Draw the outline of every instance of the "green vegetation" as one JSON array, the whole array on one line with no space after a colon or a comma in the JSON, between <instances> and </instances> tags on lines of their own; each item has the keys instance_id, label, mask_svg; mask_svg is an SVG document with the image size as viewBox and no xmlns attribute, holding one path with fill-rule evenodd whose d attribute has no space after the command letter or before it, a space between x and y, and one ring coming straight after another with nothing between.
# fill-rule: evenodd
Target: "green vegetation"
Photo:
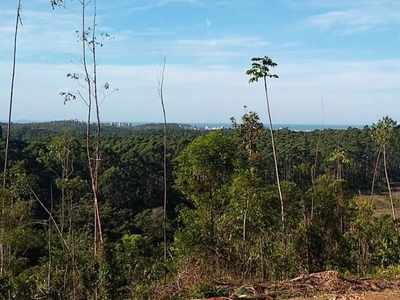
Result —
<instances>
[{"instance_id":1,"label":"green vegetation","mask_svg":"<svg viewBox=\"0 0 400 300\"><path fill-rule=\"evenodd\" d=\"M400 130L395 121L386 116L371 128L298 132L287 129L273 131L266 79L279 77L268 70L278 65L267 56L252 58L252 68L247 71L251 83L263 79L269 122L268 133L255 112L245 113L240 124L232 119L233 129L208 132L187 125L167 124L163 93L165 58L158 88L165 123L131 127L100 123L100 104L107 97L110 84L98 85L96 49L111 37L105 33L96 36L97 18L96 1L79 0L77 4L81 10L81 30L76 31L82 50L79 66L84 74L70 73L66 77L77 81L82 90L61 93L65 103L80 98L86 106L87 121L56 121L48 123L11 124L12 87L10 101L9 122L0 126L0 166L3 185L0 189L0 299L185 299L189 297L226 296L226 290L220 287L223 283L274 282L313 272L335 269L345 274L395 276L399 271L400 247L396 213L396 191L400 177L400 154L396 149L399 143ZM52 7L70 5L69 1L51 0ZM380 212L376 211L374 193L379 195ZM18 4L14 46L16 41L20 9ZM246 290L240 289L235 292L242 295ZM104 98L97 96L102 88Z\"/></svg>"},{"instance_id":2,"label":"green vegetation","mask_svg":"<svg viewBox=\"0 0 400 300\"><path fill-rule=\"evenodd\" d=\"M85 124L68 123L84 130L67 130L57 122L38 124L13 124L9 161L7 184L0 192L0 231L1 253L0 300L9 296L20 299L40 298L55 299L90 299L95 297L93 291L98 288L98 299L157 299L207 295L224 295L215 283L279 281L306 273L334 269L344 273L357 275L390 274L398 270L400 255L399 240L386 180L389 179L394 207L398 206L397 192L400 175L400 154L396 151L400 129L395 126L390 126L390 139L385 148L385 163L375 161L384 141L375 139L376 126L357 129L298 132L283 129L274 131L285 211L286 229L282 231L281 209L269 132L262 127L255 112L244 114L240 125L233 120L234 129L208 132L168 125L167 194L168 209L166 222L167 266L164 262L164 226L163 215L164 193L164 139L163 126L131 128L110 126L102 134L102 165L99 178L99 197L104 243L98 250L97 259L93 260L93 198L86 154ZM319 146L315 184L312 178L317 142ZM373 177L376 197L370 195ZM5 133L0 142L5 145ZM168 271L165 285L164 270Z\"/></svg>"}]
</instances>

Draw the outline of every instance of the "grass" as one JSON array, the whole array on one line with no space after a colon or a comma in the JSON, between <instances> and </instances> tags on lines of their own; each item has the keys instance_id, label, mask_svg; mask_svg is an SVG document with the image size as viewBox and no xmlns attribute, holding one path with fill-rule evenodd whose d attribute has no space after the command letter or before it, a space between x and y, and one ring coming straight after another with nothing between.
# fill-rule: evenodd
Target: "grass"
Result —
<instances>
[{"instance_id":1,"label":"grass","mask_svg":"<svg viewBox=\"0 0 400 300\"><path fill-rule=\"evenodd\" d=\"M372 200L375 206L374 215L375 217L379 217L386 214L391 215L392 215L391 203L390 202L389 194L387 192L385 193L374 194L372 197ZM399 217L399 215L397 212L400 208L400 189L396 188L394 188L392 192L396 212L396 216ZM357 197L369 197L369 193L364 195L356 196Z\"/></svg>"}]
</instances>

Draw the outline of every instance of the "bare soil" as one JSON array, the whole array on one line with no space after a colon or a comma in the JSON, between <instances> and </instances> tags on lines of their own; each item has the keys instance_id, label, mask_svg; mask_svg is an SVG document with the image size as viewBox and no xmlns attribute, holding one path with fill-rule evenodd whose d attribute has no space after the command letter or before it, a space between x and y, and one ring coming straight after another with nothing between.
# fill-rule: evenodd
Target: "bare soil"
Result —
<instances>
[{"instance_id":1,"label":"bare soil","mask_svg":"<svg viewBox=\"0 0 400 300\"><path fill-rule=\"evenodd\" d=\"M291 298L291 300L316 300L320 299L339 300L399 300L400 298L400 291L384 291L382 292L372 292L356 293L352 293L344 295L327 294L322 296L318 296L305 298Z\"/></svg>"},{"instance_id":2,"label":"bare soil","mask_svg":"<svg viewBox=\"0 0 400 300\"><path fill-rule=\"evenodd\" d=\"M364 300L400 300L400 279L378 279L380 280L366 279L344 278L336 271L326 271L296 278L280 284L251 285L238 287L225 287L232 292L231 297L220 297L208 298L208 300L237 300L241 299L254 300L268 300L281 299L304 300L314 299L347 300L357 299ZM234 292L239 290L247 292L243 295L239 295Z\"/></svg>"}]
</instances>

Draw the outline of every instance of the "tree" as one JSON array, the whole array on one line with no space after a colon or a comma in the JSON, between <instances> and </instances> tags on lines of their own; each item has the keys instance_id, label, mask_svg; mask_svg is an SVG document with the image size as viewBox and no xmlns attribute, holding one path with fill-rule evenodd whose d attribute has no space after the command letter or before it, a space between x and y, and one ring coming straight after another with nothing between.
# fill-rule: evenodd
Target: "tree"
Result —
<instances>
[{"instance_id":1,"label":"tree","mask_svg":"<svg viewBox=\"0 0 400 300\"><path fill-rule=\"evenodd\" d=\"M81 7L81 30L76 31L78 38L82 45L81 60L81 67L84 74L74 73L68 73L66 77L78 81L83 77L84 83L78 83L86 91L86 95L82 94L79 90L75 93L67 92L61 92L60 94L64 99L64 104L69 101L74 100L78 97L86 104L87 108L86 139L86 151L91 182L92 191L94 202L94 241L95 239L94 248L95 257L99 246L103 245L103 236L101 223L99 198L100 194L99 187L99 179L102 161L101 144L101 134L100 105L105 99L108 96L116 90L111 91L111 93L106 95L106 91L110 88L109 82L102 85L103 91L103 99L99 94L100 87L97 80L97 74L98 70L97 61L97 47L102 47L105 39L113 39L110 35L104 32L100 34L100 40L97 34L97 0L78 0ZM65 0L51 0L51 4L53 8L56 6L65 5ZM94 110L96 119L94 136L92 136L92 126L91 121L93 109ZM88 5L92 5L91 19L91 24L87 25ZM94 142L94 149L92 149L92 142Z\"/></svg>"},{"instance_id":2,"label":"tree","mask_svg":"<svg viewBox=\"0 0 400 300\"><path fill-rule=\"evenodd\" d=\"M341 180L342 179L343 171L343 164L347 164L351 161L347 158L346 151L339 146L331 155L329 159L329 161L334 162L336 162L337 166L336 167L336 178L337 180Z\"/></svg>"},{"instance_id":3,"label":"tree","mask_svg":"<svg viewBox=\"0 0 400 300\"><path fill-rule=\"evenodd\" d=\"M260 160L260 155L256 147L256 142L264 132L264 128L263 123L260 122L258 114L255 112L245 113L242 117L242 123L238 124L235 119L236 118L231 118L232 125L235 130L235 134L242 140L245 147L245 149L248 153L248 159L249 165L252 165Z\"/></svg>"},{"instance_id":4,"label":"tree","mask_svg":"<svg viewBox=\"0 0 400 300\"><path fill-rule=\"evenodd\" d=\"M265 190L259 177L254 173L254 168L249 168L235 175L233 181L230 187L230 202L227 210L224 216L224 228L230 228L226 238L228 246L234 247L235 243L241 246L236 247L243 250L237 252L241 253L240 267L236 266L237 270L241 270L243 280L250 274L251 264L253 257L261 256L258 247L259 241L263 238L261 232L268 222L266 222L262 207L265 201L264 196ZM273 220L272 213L267 217ZM241 241L240 239L241 232Z\"/></svg>"},{"instance_id":5,"label":"tree","mask_svg":"<svg viewBox=\"0 0 400 300\"><path fill-rule=\"evenodd\" d=\"M204 242L214 247L216 240L216 218L221 212L226 204L227 185L231 180L235 165L235 146L231 139L225 136L219 131L214 131L195 140L184 149L177 159L176 186L184 195L194 202L195 208L208 214L208 218L202 221L206 227L197 232L204 237Z\"/></svg>"},{"instance_id":6,"label":"tree","mask_svg":"<svg viewBox=\"0 0 400 300\"><path fill-rule=\"evenodd\" d=\"M345 180L336 180L329 174L324 174L317 178L314 191L315 195L315 206L314 217L312 222L307 230L313 231L312 227L317 230L317 234L308 237L308 243L321 246L311 249L309 260L309 267L313 268L315 267L320 270L328 267L337 266L342 262L341 255L343 255L342 242L343 235L347 228L346 218L349 213L349 192L347 184Z\"/></svg>"},{"instance_id":7,"label":"tree","mask_svg":"<svg viewBox=\"0 0 400 300\"><path fill-rule=\"evenodd\" d=\"M256 57L252 58L252 69L247 70L246 74L250 76L249 83L258 82L259 79L263 79L264 85L265 96L267 108L270 129L271 141L274 159L276 178L278 189L279 197L281 204L281 211L282 229L285 233L285 223L284 202L282 194L280 180L279 175L278 162L277 155L275 147L274 134L270 106L269 102L267 82L267 78L279 78L278 75L270 73L270 68L276 67L277 65L270 57L265 56L263 57Z\"/></svg>"},{"instance_id":8,"label":"tree","mask_svg":"<svg viewBox=\"0 0 400 300\"><path fill-rule=\"evenodd\" d=\"M254 112L244 113L242 117L242 123L238 124L233 116L231 119L232 125L235 130L235 134L243 144L248 156L245 170L234 179L233 186L233 195L235 200L237 198L241 208L243 221L242 230L242 246L243 250L242 259L242 264L244 268L243 275L245 276L248 268L247 249L248 231L247 224L250 217L249 212L251 211L254 200L253 198L258 196L254 188L254 182L258 181L253 165L261 159L261 155L257 150L256 143L264 131L264 126L259 120L258 114ZM237 184L238 188L234 188Z\"/></svg>"},{"instance_id":9,"label":"tree","mask_svg":"<svg viewBox=\"0 0 400 300\"><path fill-rule=\"evenodd\" d=\"M75 171L77 161L79 161L80 157L79 151L81 150L80 145L78 140L68 135L60 135L53 138L45 149L40 153L41 157L37 158L57 177L57 185L61 191L61 206L60 229L62 233L64 232L66 207L72 206L72 191L70 188L69 183ZM70 214L69 218L73 218Z\"/></svg>"},{"instance_id":10,"label":"tree","mask_svg":"<svg viewBox=\"0 0 400 300\"><path fill-rule=\"evenodd\" d=\"M74 73L68 73L67 77L74 80L77 80L80 86L85 90L85 96L79 89L76 93L64 92L59 93L64 99L64 104L70 100L74 100L78 97L86 104L87 108L86 139L86 152L93 199L94 225L94 242L93 246L94 256L94 261L97 261L99 255L104 246L103 231L100 213L100 198L99 179L101 170L102 158L101 131L100 110L100 106L106 97L106 92L111 87L107 82L103 86L103 99L99 94L100 87L98 83L98 73L97 48L103 46L103 40L112 38L109 34L105 33L97 34L97 0L79 0L81 11L81 30L76 30L77 35L82 47L80 64L84 74ZM63 5L65 4L65 0L51 0L52 7ZM99 288L96 280L94 291L94 298L98 299ZM92 114L94 110L95 120L95 134L92 133ZM83 78L84 83L79 82Z\"/></svg>"},{"instance_id":11,"label":"tree","mask_svg":"<svg viewBox=\"0 0 400 300\"><path fill-rule=\"evenodd\" d=\"M382 120L378 120L378 123L372 125L372 136L374 140L379 146L381 150L379 151L378 158L382 150L385 176L389 195L391 204L392 212L392 216L395 223L396 223L396 214L393 197L392 193L388 174L387 161L387 146L393 139L395 129L397 122L386 115ZM398 227L395 224L396 232Z\"/></svg>"}]
</instances>

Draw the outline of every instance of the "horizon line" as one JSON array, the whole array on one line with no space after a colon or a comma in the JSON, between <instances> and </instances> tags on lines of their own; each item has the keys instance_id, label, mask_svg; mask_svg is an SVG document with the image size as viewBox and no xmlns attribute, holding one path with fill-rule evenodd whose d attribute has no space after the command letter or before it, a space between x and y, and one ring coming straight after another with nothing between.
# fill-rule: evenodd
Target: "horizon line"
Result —
<instances>
[{"instance_id":1,"label":"horizon line","mask_svg":"<svg viewBox=\"0 0 400 300\"><path fill-rule=\"evenodd\" d=\"M311 123L283 123L277 122L272 124L273 126L284 125L288 125L292 126L297 125L304 125L325 127L334 125L335 126L358 126L356 127L370 126L370 124L358 124L336 123L323 124ZM21 119L21 120L12 121L11 124L47 123L56 122L61 122L65 121L69 122L73 121L74 122L82 122L86 123L86 120L70 119L46 120L30 120ZM187 121L173 121L171 122L167 122L167 124L186 124L191 125L200 124L205 125L210 124L214 125L217 124L223 125L232 124L229 122L207 121L197 121L193 122ZM163 124L162 121L113 121L108 120L106 121L101 121L101 124L114 123L141 124L139 125L146 124ZM7 125L9 121L0 120L0 123ZM265 125L269 124L263 123Z\"/></svg>"}]
</instances>

